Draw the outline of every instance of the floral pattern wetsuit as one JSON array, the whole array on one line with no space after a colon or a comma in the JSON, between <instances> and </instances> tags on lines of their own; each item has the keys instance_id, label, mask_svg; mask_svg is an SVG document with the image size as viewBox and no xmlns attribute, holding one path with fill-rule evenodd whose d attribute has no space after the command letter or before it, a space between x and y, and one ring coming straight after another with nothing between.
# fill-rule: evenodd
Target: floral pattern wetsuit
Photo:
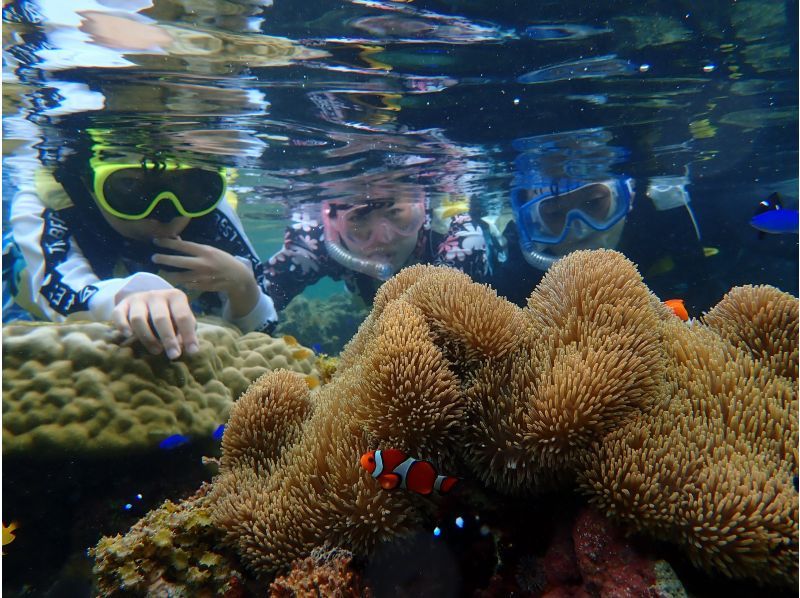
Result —
<instances>
[{"instance_id":1,"label":"floral pattern wetsuit","mask_svg":"<svg viewBox=\"0 0 800 598\"><path fill-rule=\"evenodd\" d=\"M365 275L348 269L331 258L325 248L322 224L305 214L294 214L294 223L285 231L284 246L263 266L269 293L279 311L308 286L325 277L345 281L348 289L361 295L365 302L371 303L380 282ZM416 247L406 264L425 263L454 267L468 274L477 282L483 282L488 274L487 248L482 229L474 224L469 214L458 214L451 219L447 233L443 235L431 230L429 216L420 232Z\"/></svg>"}]
</instances>

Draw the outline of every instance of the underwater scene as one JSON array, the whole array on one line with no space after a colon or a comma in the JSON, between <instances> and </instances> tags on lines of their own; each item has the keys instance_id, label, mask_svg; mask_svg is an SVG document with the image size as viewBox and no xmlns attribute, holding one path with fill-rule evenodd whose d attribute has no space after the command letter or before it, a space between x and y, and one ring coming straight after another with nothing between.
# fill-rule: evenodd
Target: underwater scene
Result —
<instances>
[{"instance_id":1,"label":"underwater scene","mask_svg":"<svg viewBox=\"0 0 800 598\"><path fill-rule=\"evenodd\" d=\"M797 596L798 587L798 3L779 0L632 1L414 0L3 0L2 596L13 597L549 597L636 597Z\"/></svg>"}]
</instances>

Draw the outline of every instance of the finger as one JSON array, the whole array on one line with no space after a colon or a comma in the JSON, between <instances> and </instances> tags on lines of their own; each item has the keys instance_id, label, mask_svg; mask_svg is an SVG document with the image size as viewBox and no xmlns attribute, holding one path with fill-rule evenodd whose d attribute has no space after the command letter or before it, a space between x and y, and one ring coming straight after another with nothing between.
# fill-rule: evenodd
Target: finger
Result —
<instances>
[{"instance_id":1,"label":"finger","mask_svg":"<svg viewBox=\"0 0 800 598\"><path fill-rule=\"evenodd\" d=\"M150 322L150 310L147 302L140 300L135 300L130 302L129 314L128 318L134 335L138 338L149 352L155 355L161 353L162 349L161 343L158 340L151 329Z\"/></svg>"},{"instance_id":2,"label":"finger","mask_svg":"<svg viewBox=\"0 0 800 598\"><path fill-rule=\"evenodd\" d=\"M172 284L186 289L202 291L222 291L229 281L226 277L212 272L202 272L191 271L187 272L172 272L167 276L163 276Z\"/></svg>"},{"instance_id":3,"label":"finger","mask_svg":"<svg viewBox=\"0 0 800 598\"><path fill-rule=\"evenodd\" d=\"M199 343L196 334L196 320L185 296L176 296L169 301L173 320L175 323L182 345L185 347L188 354L195 354L199 349Z\"/></svg>"},{"instance_id":4,"label":"finger","mask_svg":"<svg viewBox=\"0 0 800 598\"><path fill-rule=\"evenodd\" d=\"M184 240L178 237L179 238L157 238L153 240L154 244L160 247L164 247L192 255L199 256L208 249L208 245L201 244Z\"/></svg>"},{"instance_id":5,"label":"finger","mask_svg":"<svg viewBox=\"0 0 800 598\"><path fill-rule=\"evenodd\" d=\"M115 327L129 340L133 337L133 332L130 325L128 311L129 313L129 302L123 301L115 307L112 313L112 321Z\"/></svg>"},{"instance_id":6,"label":"finger","mask_svg":"<svg viewBox=\"0 0 800 598\"><path fill-rule=\"evenodd\" d=\"M173 284L191 284L200 282L208 279L208 274L201 274L197 272L165 272L163 277Z\"/></svg>"},{"instance_id":7,"label":"finger","mask_svg":"<svg viewBox=\"0 0 800 598\"><path fill-rule=\"evenodd\" d=\"M170 300L160 301L151 308L150 318L167 355L168 359L175 359L181 355L181 347L177 339Z\"/></svg>"},{"instance_id":8,"label":"finger","mask_svg":"<svg viewBox=\"0 0 800 598\"><path fill-rule=\"evenodd\" d=\"M153 263L191 270L196 269L205 265L206 261L197 256L183 256L157 253L151 256L151 260Z\"/></svg>"}]
</instances>

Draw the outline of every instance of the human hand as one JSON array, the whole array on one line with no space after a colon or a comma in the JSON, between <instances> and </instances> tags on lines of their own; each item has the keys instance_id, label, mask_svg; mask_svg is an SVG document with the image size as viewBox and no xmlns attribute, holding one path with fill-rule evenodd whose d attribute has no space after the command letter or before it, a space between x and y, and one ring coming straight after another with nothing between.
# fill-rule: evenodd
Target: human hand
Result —
<instances>
[{"instance_id":1,"label":"human hand","mask_svg":"<svg viewBox=\"0 0 800 598\"><path fill-rule=\"evenodd\" d=\"M151 259L154 263L179 268L185 271L165 273L163 276L173 284L180 285L186 289L204 292L223 292L231 295L249 284L255 285L255 280L251 270L231 254L212 246L186 241L179 238L162 238L152 241L155 245L185 254L186 255L154 254Z\"/></svg>"},{"instance_id":2,"label":"human hand","mask_svg":"<svg viewBox=\"0 0 800 598\"><path fill-rule=\"evenodd\" d=\"M177 289L161 289L163 290L143 291L129 295L119 301L112 314L112 323L127 337L135 337L153 354L158 354L165 350L168 359L175 359L180 356L184 346L188 354L193 354L200 350L195 330L196 322L186 294Z\"/></svg>"}]
</instances>

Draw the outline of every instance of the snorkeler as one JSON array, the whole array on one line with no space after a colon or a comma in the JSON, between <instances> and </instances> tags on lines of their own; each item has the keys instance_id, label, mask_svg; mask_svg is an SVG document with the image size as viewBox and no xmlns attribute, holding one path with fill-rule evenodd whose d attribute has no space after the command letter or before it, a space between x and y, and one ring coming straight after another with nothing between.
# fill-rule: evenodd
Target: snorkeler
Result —
<instances>
[{"instance_id":1,"label":"snorkeler","mask_svg":"<svg viewBox=\"0 0 800 598\"><path fill-rule=\"evenodd\" d=\"M265 274L277 309L282 309L306 287L325 277L344 281L350 290L359 294L366 303L371 302L378 286L405 266L420 263L451 266L465 272L478 281L484 281L488 272L487 250L482 228L474 223L468 213L460 213L449 218L443 235L431 227L431 215L421 191L408 194L399 193L397 199L357 200L327 200L322 203L318 217L304 213L295 215L295 224L287 228L283 247L265 265Z\"/></svg>"},{"instance_id":2,"label":"snorkeler","mask_svg":"<svg viewBox=\"0 0 800 598\"><path fill-rule=\"evenodd\" d=\"M519 241L523 256L529 264L540 270L547 270L556 260L573 251L581 249L615 248L619 241L627 215L633 207L633 186L630 178L617 177L595 182L567 180L552 180L547 184L529 187L515 187L511 196L513 210L519 233Z\"/></svg>"},{"instance_id":3,"label":"snorkeler","mask_svg":"<svg viewBox=\"0 0 800 598\"><path fill-rule=\"evenodd\" d=\"M198 351L195 312L220 315L244 331L268 331L278 319L267 290L260 262L227 198L225 170L193 166L159 155L126 159L97 149L93 153L77 152L59 163L52 174L39 169L29 187L18 192L10 209L13 234L26 263L26 275L16 302L41 318L60 322L73 315L83 319L110 320L124 335L138 339L153 355L164 351L169 359Z\"/></svg>"},{"instance_id":4,"label":"snorkeler","mask_svg":"<svg viewBox=\"0 0 800 598\"><path fill-rule=\"evenodd\" d=\"M494 274L490 282L500 294L521 305L525 304L530 293L553 263L573 251L588 249L616 249L643 266L643 272L648 284L659 296L684 298L693 309L708 302L704 297L711 289L705 256L715 254L702 246L699 226L691 209L686 177L671 176L653 177L641 183L646 192L637 194L642 198L634 211L635 188L639 188L630 177L608 174L610 167L599 169L595 177L591 171L569 176L569 163L523 154L515 162L516 171L511 190L512 219L503 232L508 244L508 260L493 266Z\"/></svg>"}]
</instances>

